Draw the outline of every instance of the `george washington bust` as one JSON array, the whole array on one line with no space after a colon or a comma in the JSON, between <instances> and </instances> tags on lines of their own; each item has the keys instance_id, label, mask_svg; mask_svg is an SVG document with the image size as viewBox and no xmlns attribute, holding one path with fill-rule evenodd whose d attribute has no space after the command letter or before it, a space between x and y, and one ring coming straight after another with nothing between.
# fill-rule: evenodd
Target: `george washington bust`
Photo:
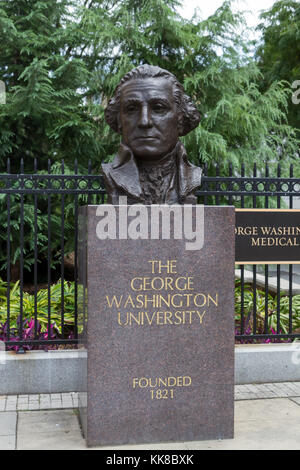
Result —
<instances>
[{"instance_id":1,"label":"george washington bust","mask_svg":"<svg viewBox=\"0 0 300 470\"><path fill-rule=\"evenodd\" d=\"M193 193L201 183L201 169L193 165L188 161L185 149L179 138L196 128L200 120L199 113L189 97L184 93L184 89L173 74L156 66L142 65L128 72L121 80L105 111L106 121L115 132L119 133L122 137L120 148L112 163L102 165L105 183L108 194L108 203L119 204L119 196L127 196L128 204L140 203L145 204L173 204L196 203L196 198Z\"/></svg>"}]
</instances>

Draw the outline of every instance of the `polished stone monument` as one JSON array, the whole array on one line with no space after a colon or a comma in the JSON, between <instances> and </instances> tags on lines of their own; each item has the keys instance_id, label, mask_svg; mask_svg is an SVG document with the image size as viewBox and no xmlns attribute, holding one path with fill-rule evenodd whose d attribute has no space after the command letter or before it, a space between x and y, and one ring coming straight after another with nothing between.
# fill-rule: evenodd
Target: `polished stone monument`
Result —
<instances>
[{"instance_id":1,"label":"polished stone monument","mask_svg":"<svg viewBox=\"0 0 300 470\"><path fill-rule=\"evenodd\" d=\"M134 69L123 77L106 110L106 118L111 127L122 136L120 148L113 162L102 166L109 204L83 207L80 212L79 277L79 330L87 355L86 367L81 370L79 399L80 417L85 437L89 446L233 438L234 360L234 207L199 206L194 192L201 183L201 169L191 164L179 137L188 133L199 124L199 113L174 76L161 68L144 65Z\"/></svg>"},{"instance_id":2,"label":"polished stone monument","mask_svg":"<svg viewBox=\"0 0 300 470\"><path fill-rule=\"evenodd\" d=\"M234 337L234 209L230 207L205 207L202 222L204 226L203 247L198 250L186 250L187 241L183 239L99 239L102 216L110 206L89 206L84 208L80 267L85 267L82 280L87 297L85 313L81 309L82 321L87 319L86 340L85 344L88 352L86 381L83 390L87 391L87 409L83 393L80 397L82 422L88 445L108 445L229 438L233 438ZM127 209L134 206L115 207L117 228ZM149 213L152 207L144 206Z\"/></svg>"}]
</instances>

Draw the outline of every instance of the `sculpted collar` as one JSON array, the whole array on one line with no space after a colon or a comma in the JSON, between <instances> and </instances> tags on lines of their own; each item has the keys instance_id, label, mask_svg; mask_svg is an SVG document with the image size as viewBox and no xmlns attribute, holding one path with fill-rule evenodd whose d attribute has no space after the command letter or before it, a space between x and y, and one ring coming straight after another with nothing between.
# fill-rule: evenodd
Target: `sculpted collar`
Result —
<instances>
[{"instance_id":1,"label":"sculpted collar","mask_svg":"<svg viewBox=\"0 0 300 470\"><path fill-rule=\"evenodd\" d=\"M110 171L109 173L115 184L129 194L138 199L142 198L142 189L140 183L139 170L132 152L130 148L122 143L117 154L110 167ZM180 199L185 197L201 185L201 178L202 170L189 162L187 156L186 151L181 141L178 141L173 151L169 154L169 158L174 158L177 160L177 164L179 192ZM167 156L163 158L167 161Z\"/></svg>"}]
</instances>

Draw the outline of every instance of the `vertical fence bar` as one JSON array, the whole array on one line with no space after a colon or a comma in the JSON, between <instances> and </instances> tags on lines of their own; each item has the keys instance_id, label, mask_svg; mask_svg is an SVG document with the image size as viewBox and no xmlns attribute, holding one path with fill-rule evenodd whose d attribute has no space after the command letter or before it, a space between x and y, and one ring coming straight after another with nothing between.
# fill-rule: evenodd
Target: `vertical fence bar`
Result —
<instances>
[{"instance_id":1,"label":"vertical fence bar","mask_svg":"<svg viewBox=\"0 0 300 470\"><path fill-rule=\"evenodd\" d=\"M105 200L105 194L101 193L101 204L104 204Z\"/></svg>"},{"instance_id":2,"label":"vertical fence bar","mask_svg":"<svg viewBox=\"0 0 300 470\"><path fill-rule=\"evenodd\" d=\"M74 242L74 279L75 283L74 296L75 307L74 311L75 321L75 339L79 338L78 337L78 281L78 191L77 193L78 187L78 182L75 177L76 192L74 197L74 201L75 205L74 212L75 235ZM75 159L74 166L74 172L76 176L78 173L78 164L77 159Z\"/></svg>"},{"instance_id":3,"label":"vertical fence bar","mask_svg":"<svg viewBox=\"0 0 300 470\"><path fill-rule=\"evenodd\" d=\"M243 161L241 164L241 177L244 178L245 176L245 165ZM244 208L245 206L245 198L243 193L241 196L241 208ZM245 190L245 186L244 182L241 181L241 188L244 194Z\"/></svg>"},{"instance_id":4,"label":"vertical fence bar","mask_svg":"<svg viewBox=\"0 0 300 470\"><path fill-rule=\"evenodd\" d=\"M230 180L228 187L229 193L230 191L229 198L229 205L232 205L233 203L233 198L231 193L232 191L232 183ZM229 162L229 177L232 177L233 173L233 169L232 162Z\"/></svg>"},{"instance_id":5,"label":"vertical fence bar","mask_svg":"<svg viewBox=\"0 0 300 470\"><path fill-rule=\"evenodd\" d=\"M20 177L21 183L20 187L21 191L20 200L20 260L19 265L20 263L19 269L20 268L19 274L20 278L20 305L19 328L19 340L22 341L23 339L23 300L24 278L24 193L22 192L24 188L24 161L22 157L20 164ZM24 352L23 348L19 348L19 352Z\"/></svg>"},{"instance_id":6,"label":"vertical fence bar","mask_svg":"<svg viewBox=\"0 0 300 470\"><path fill-rule=\"evenodd\" d=\"M279 263L277 266L277 318L276 320L277 328L276 330L277 334L280 334L280 308L281 280L281 269ZM280 209L281 207L281 197L277 195L277 208ZM281 168L280 164L278 164L277 171L277 177L280 178L281 176ZM279 181L276 188L279 193L280 190L280 181Z\"/></svg>"},{"instance_id":7,"label":"vertical fence bar","mask_svg":"<svg viewBox=\"0 0 300 470\"><path fill-rule=\"evenodd\" d=\"M51 339L51 282L51 195L50 191L51 187L51 162L49 158L48 163L48 182L47 187L49 191L47 194L47 214L48 234L47 267L47 281L48 303L48 307L47 311L48 317L47 321L48 325L47 327L48 331L48 339Z\"/></svg>"},{"instance_id":8,"label":"vertical fence bar","mask_svg":"<svg viewBox=\"0 0 300 470\"><path fill-rule=\"evenodd\" d=\"M220 200L218 192L219 192L219 182L216 182L216 205L219 205L220 204ZM218 162L216 165L216 177L219 177L220 175L220 167Z\"/></svg>"},{"instance_id":9,"label":"vertical fence bar","mask_svg":"<svg viewBox=\"0 0 300 470\"><path fill-rule=\"evenodd\" d=\"M265 264L265 308L264 329L264 334L268 334L268 324L269 304L269 298L268 300L269 292L269 266ZM266 163L265 172L266 178L269 178L269 168L268 163ZM269 198L267 195L265 198L265 208L269 208ZM266 189L268 192L269 188L269 184L270 183L266 182Z\"/></svg>"},{"instance_id":10,"label":"vertical fence bar","mask_svg":"<svg viewBox=\"0 0 300 470\"><path fill-rule=\"evenodd\" d=\"M207 163L204 164L203 175L205 176L207 175L208 167L207 168ZM205 192L203 203L204 201L204 205L207 205L207 196ZM206 193L207 189L207 184L208 183L204 182L204 190Z\"/></svg>"},{"instance_id":11,"label":"vertical fence bar","mask_svg":"<svg viewBox=\"0 0 300 470\"><path fill-rule=\"evenodd\" d=\"M34 187L35 191L34 196L34 317L35 321L34 330L34 337L36 341L38 335L37 320L37 289L38 291L37 284L37 270L38 248L38 225L37 214L38 210L37 191L38 186L37 175L38 169L37 164L37 160L35 157L34 162L34 173L36 177L34 181Z\"/></svg>"},{"instance_id":12,"label":"vertical fence bar","mask_svg":"<svg viewBox=\"0 0 300 470\"><path fill-rule=\"evenodd\" d=\"M292 314L293 306L293 266L291 263L289 266L289 334L292 334L293 330L292 318L293 312ZM291 194L289 202L289 208L293 210L293 197ZM290 168L290 178L293 178L293 166L291 163ZM293 186L291 182L290 189L290 190L292 194Z\"/></svg>"},{"instance_id":13,"label":"vertical fence bar","mask_svg":"<svg viewBox=\"0 0 300 470\"><path fill-rule=\"evenodd\" d=\"M61 198L61 333L63 338L64 332L64 279L65 275L64 266L64 256L65 246L64 242L65 236L64 229L65 231L65 196L62 191ZM64 160L62 160L61 167L62 178L61 189L63 190L65 189L64 170Z\"/></svg>"},{"instance_id":14,"label":"vertical fence bar","mask_svg":"<svg viewBox=\"0 0 300 470\"><path fill-rule=\"evenodd\" d=\"M293 184L294 183L290 182L289 189L290 194L289 199L289 208L292 209L293 207ZM293 178L293 164L290 164L290 172L289 174L290 178Z\"/></svg>"},{"instance_id":15,"label":"vertical fence bar","mask_svg":"<svg viewBox=\"0 0 300 470\"><path fill-rule=\"evenodd\" d=\"M92 169L91 161L89 158L88 163L88 189L90 190L92 187L92 185L90 177ZM91 193L88 193L88 205L92 204L91 203Z\"/></svg>"},{"instance_id":16,"label":"vertical fence bar","mask_svg":"<svg viewBox=\"0 0 300 470\"><path fill-rule=\"evenodd\" d=\"M240 334L243 335L244 333L244 292L245 288L244 281L244 265L241 265L241 313L241 323ZM245 177L245 167L244 163L242 163L241 168L241 177ZM244 208L244 196L242 193L241 200L241 208ZM244 190L244 185L243 187L243 192Z\"/></svg>"},{"instance_id":17,"label":"vertical fence bar","mask_svg":"<svg viewBox=\"0 0 300 470\"><path fill-rule=\"evenodd\" d=\"M9 193L7 195L7 294L6 292L7 298L7 324L6 322L7 329L7 333L6 335L7 341L10 341L10 290L11 268L11 239L10 241L11 233L11 197ZM6 183L6 188L9 189L10 187L10 181L9 177L11 169L10 168L10 160L8 157L7 162L7 173L8 175Z\"/></svg>"},{"instance_id":18,"label":"vertical fence bar","mask_svg":"<svg viewBox=\"0 0 300 470\"><path fill-rule=\"evenodd\" d=\"M255 335L257 331L257 265L253 265L253 334ZM253 172L253 178L257 178L257 167L256 163L254 163ZM257 208L257 204L256 195L253 195L253 208Z\"/></svg>"}]
</instances>

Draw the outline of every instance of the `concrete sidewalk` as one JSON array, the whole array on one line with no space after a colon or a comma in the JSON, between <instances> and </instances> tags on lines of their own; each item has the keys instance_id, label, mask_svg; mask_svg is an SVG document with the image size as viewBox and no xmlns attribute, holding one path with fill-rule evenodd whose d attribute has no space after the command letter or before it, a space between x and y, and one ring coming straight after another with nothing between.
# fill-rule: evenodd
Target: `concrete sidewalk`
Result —
<instances>
[{"instance_id":1,"label":"concrete sidewalk","mask_svg":"<svg viewBox=\"0 0 300 470\"><path fill-rule=\"evenodd\" d=\"M166 443L143 445L112 447L106 447L101 449L114 450L171 450L240 449L271 450L282 449L300 450L300 383L281 383L277 384L243 385L237 386L235 390L235 436L234 440L173 443ZM31 395L0 397L0 450L50 450L63 449L78 450L85 449L85 443L82 437L76 408L77 404L77 394Z\"/></svg>"}]
</instances>

